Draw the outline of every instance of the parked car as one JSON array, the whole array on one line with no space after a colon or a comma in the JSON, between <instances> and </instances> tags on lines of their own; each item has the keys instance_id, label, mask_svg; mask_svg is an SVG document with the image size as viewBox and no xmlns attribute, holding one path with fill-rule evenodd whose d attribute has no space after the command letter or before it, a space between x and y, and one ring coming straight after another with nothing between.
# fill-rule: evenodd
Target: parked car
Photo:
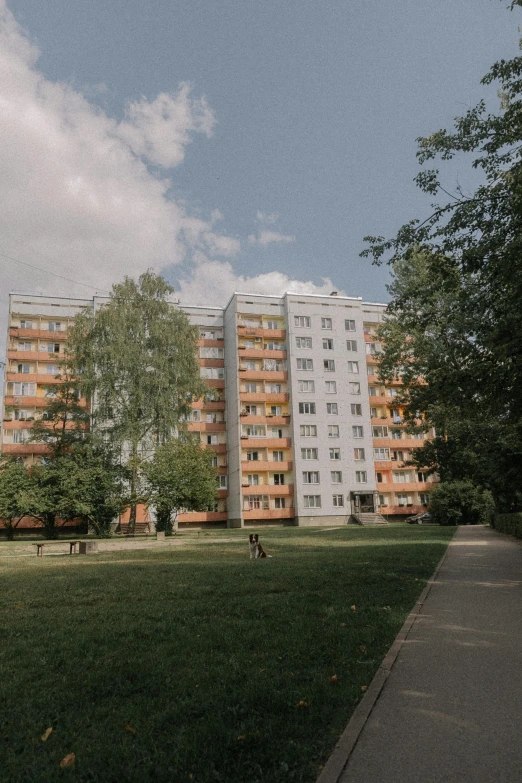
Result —
<instances>
[{"instance_id":1,"label":"parked car","mask_svg":"<svg viewBox=\"0 0 522 783\"><path fill-rule=\"evenodd\" d=\"M406 521L409 524L437 524L433 519L432 515L428 512L424 512L407 518Z\"/></svg>"}]
</instances>

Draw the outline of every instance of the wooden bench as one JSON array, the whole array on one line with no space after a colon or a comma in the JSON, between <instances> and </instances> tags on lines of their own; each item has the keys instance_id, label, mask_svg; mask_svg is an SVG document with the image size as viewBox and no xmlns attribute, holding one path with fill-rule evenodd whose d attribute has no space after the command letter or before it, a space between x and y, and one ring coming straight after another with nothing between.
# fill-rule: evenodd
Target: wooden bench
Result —
<instances>
[{"instance_id":1,"label":"wooden bench","mask_svg":"<svg viewBox=\"0 0 522 783\"><path fill-rule=\"evenodd\" d=\"M37 556L43 557L44 552L44 548L46 544L51 544L62 543L62 542L50 541L48 542L36 543L37 551ZM77 554L77 549L75 548L79 545L80 541L72 541L70 542L63 542L69 544L69 555Z\"/></svg>"}]
</instances>

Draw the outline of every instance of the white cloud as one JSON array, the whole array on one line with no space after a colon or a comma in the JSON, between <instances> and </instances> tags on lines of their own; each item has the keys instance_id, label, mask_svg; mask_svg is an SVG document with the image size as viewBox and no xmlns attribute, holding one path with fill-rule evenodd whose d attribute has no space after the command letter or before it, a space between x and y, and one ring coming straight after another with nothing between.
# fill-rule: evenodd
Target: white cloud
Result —
<instances>
[{"instance_id":1,"label":"white cloud","mask_svg":"<svg viewBox=\"0 0 522 783\"><path fill-rule=\"evenodd\" d=\"M179 288L180 292L180 298L183 304L204 305L224 305L234 291L239 291L269 295L282 295L288 291L299 293L330 294L332 290L339 290L329 278L323 278L322 284L318 285L310 281L301 281L292 279L283 273L275 271L252 277L237 275L234 271L232 266L229 262L207 261L197 265L190 277L181 281Z\"/></svg>"},{"instance_id":2,"label":"white cloud","mask_svg":"<svg viewBox=\"0 0 522 783\"><path fill-rule=\"evenodd\" d=\"M272 243L290 243L295 242L295 236L282 234L274 231L263 229L256 235L252 234L248 236L248 243L254 245L260 245L264 247Z\"/></svg>"},{"instance_id":3,"label":"white cloud","mask_svg":"<svg viewBox=\"0 0 522 783\"><path fill-rule=\"evenodd\" d=\"M268 214L258 210L256 214L256 221L265 224L272 224L276 223L279 218L279 213L272 213Z\"/></svg>"}]
</instances>

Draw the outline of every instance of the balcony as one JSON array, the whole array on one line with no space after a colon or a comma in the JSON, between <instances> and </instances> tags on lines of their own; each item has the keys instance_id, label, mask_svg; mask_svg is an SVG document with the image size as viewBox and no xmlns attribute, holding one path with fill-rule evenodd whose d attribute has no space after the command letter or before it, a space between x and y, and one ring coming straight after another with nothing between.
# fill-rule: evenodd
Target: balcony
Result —
<instances>
[{"instance_id":1,"label":"balcony","mask_svg":"<svg viewBox=\"0 0 522 783\"><path fill-rule=\"evenodd\" d=\"M257 337L261 337L265 343L269 339L279 339L286 340L286 329L265 329L261 327L253 327L244 325L239 322L238 324L237 331L240 336Z\"/></svg>"},{"instance_id":2,"label":"balcony","mask_svg":"<svg viewBox=\"0 0 522 783\"><path fill-rule=\"evenodd\" d=\"M401 483L402 482L392 482L380 483L376 485L380 494L381 493L392 492L396 494L400 494L410 492L428 492L432 490L436 484L435 482L417 482L417 481Z\"/></svg>"},{"instance_id":3,"label":"balcony","mask_svg":"<svg viewBox=\"0 0 522 783\"><path fill-rule=\"evenodd\" d=\"M43 329L24 329L17 327L9 327L9 335L13 337L24 338L23 337L48 339L55 342L67 340L68 335L66 331L51 331Z\"/></svg>"},{"instance_id":4,"label":"balcony","mask_svg":"<svg viewBox=\"0 0 522 783\"><path fill-rule=\"evenodd\" d=\"M50 353L46 351L26 351L11 349L9 349L7 353L7 358L17 361L41 361L46 362L50 361L55 362L64 358L64 353Z\"/></svg>"},{"instance_id":5,"label":"balcony","mask_svg":"<svg viewBox=\"0 0 522 783\"><path fill-rule=\"evenodd\" d=\"M282 415L280 416L272 414L255 415L241 414L241 424L265 424L269 426L276 426L278 425L283 426L288 425L290 416L288 415Z\"/></svg>"},{"instance_id":6,"label":"balcony","mask_svg":"<svg viewBox=\"0 0 522 783\"><path fill-rule=\"evenodd\" d=\"M415 504L407 506L400 505L392 506L380 506L379 511L383 516L392 515L396 515L411 516L425 512L427 507L419 504Z\"/></svg>"},{"instance_id":7,"label":"balcony","mask_svg":"<svg viewBox=\"0 0 522 783\"><path fill-rule=\"evenodd\" d=\"M293 496L294 492L294 484L282 485L261 484L259 485L242 485L242 495L253 495L284 496Z\"/></svg>"},{"instance_id":8,"label":"balcony","mask_svg":"<svg viewBox=\"0 0 522 783\"><path fill-rule=\"evenodd\" d=\"M227 521L228 515L226 511L224 512L194 512L180 513L178 516L178 523L182 523L215 522L220 521Z\"/></svg>"},{"instance_id":9,"label":"balcony","mask_svg":"<svg viewBox=\"0 0 522 783\"><path fill-rule=\"evenodd\" d=\"M201 421L198 422L190 421L187 426L188 431L195 432L207 432L211 433L220 432L226 432L226 422L218 422L214 423Z\"/></svg>"},{"instance_id":10,"label":"balcony","mask_svg":"<svg viewBox=\"0 0 522 783\"><path fill-rule=\"evenodd\" d=\"M246 348L239 346L240 354L240 358L262 359L287 359L287 354L286 349L276 350L272 350L264 349L260 343L260 348Z\"/></svg>"},{"instance_id":11,"label":"balcony","mask_svg":"<svg viewBox=\"0 0 522 783\"><path fill-rule=\"evenodd\" d=\"M286 519L295 517L295 509L293 508L275 509L265 509L243 510L243 516L244 520L253 520Z\"/></svg>"},{"instance_id":12,"label":"balcony","mask_svg":"<svg viewBox=\"0 0 522 783\"><path fill-rule=\"evenodd\" d=\"M25 443L21 444L3 443L2 446L2 454L18 454L22 455L37 454L47 454L50 450L48 445L40 443Z\"/></svg>"},{"instance_id":13,"label":"balcony","mask_svg":"<svg viewBox=\"0 0 522 783\"><path fill-rule=\"evenodd\" d=\"M287 371L262 369L258 370L249 370L240 368L240 376L241 380L267 380L275 382L276 381L286 381L288 377Z\"/></svg>"},{"instance_id":14,"label":"balcony","mask_svg":"<svg viewBox=\"0 0 522 783\"><path fill-rule=\"evenodd\" d=\"M192 404L192 410L201 410L209 412L214 411L221 411L225 410L226 405L225 400L209 402L211 401L198 400Z\"/></svg>"},{"instance_id":15,"label":"balcony","mask_svg":"<svg viewBox=\"0 0 522 783\"><path fill-rule=\"evenodd\" d=\"M291 437L281 438L262 438L264 437L259 438L245 437L241 436L241 448L244 449L250 448L255 449L271 448L278 449L290 448L291 444Z\"/></svg>"},{"instance_id":16,"label":"balcony","mask_svg":"<svg viewBox=\"0 0 522 783\"><path fill-rule=\"evenodd\" d=\"M253 393L245 392L240 392L239 398L242 403L257 402L269 402L274 403L289 402L289 394L287 393L251 392Z\"/></svg>"},{"instance_id":17,"label":"balcony","mask_svg":"<svg viewBox=\"0 0 522 783\"><path fill-rule=\"evenodd\" d=\"M273 461L241 461L241 469L243 473L261 473L270 471L273 472L282 472L284 473L293 471L293 461L287 461L275 462Z\"/></svg>"},{"instance_id":18,"label":"balcony","mask_svg":"<svg viewBox=\"0 0 522 783\"><path fill-rule=\"evenodd\" d=\"M213 339L201 338L197 340L197 347L214 347L223 348L224 341L223 338L219 339Z\"/></svg>"},{"instance_id":19,"label":"balcony","mask_svg":"<svg viewBox=\"0 0 522 783\"><path fill-rule=\"evenodd\" d=\"M200 358L198 359L200 367L211 367L224 368L224 359L214 358Z\"/></svg>"},{"instance_id":20,"label":"balcony","mask_svg":"<svg viewBox=\"0 0 522 783\"><path fill-rule=\"evenodd\" d=\"M6 381L11 382L35 382L41 385L53 385L63 383L63 380L59 379L54 375L31 373L20 373L8 371L6 374Z\"/></svg>"}]
</instances>

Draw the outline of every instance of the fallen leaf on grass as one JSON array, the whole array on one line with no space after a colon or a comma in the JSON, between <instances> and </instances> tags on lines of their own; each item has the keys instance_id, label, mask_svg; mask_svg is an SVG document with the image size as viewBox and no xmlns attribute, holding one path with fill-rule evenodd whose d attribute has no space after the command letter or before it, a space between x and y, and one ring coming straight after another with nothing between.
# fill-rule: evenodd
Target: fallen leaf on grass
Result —
<instances>
[{"instance_id":1,"label":"fallen leaf on grass","mask_svg":"<svg viewBox=\"0 0 522 783\"><path fill-rule=\"evenodd\" d=\"M352 611L356 611L356 605L352 605L351 608Z\"/></svg>"},{"instance_id":2,"label":"fallen leaf on grass","mask_svg":"<svg viewBox=\"0 0 522 783\"><path fill-rule=\"evenodd\" d=\"M363 652L367 651L366 650L366 645L362 644L361 646L360 644L360 650Z\"/></svg>"},{"instance_id":3,"label":"fallen leaf on grass","mask_svg":"<svg viewBox=\"0 0 522 783\"><path fill-rule=\"evenodd\" d=\"M366 690L367 692L367 687L369 686L361 686L361 691L365 692Z\"/></svg>"},{"instance_id":4,"label":"fallen leaf on grass","mask_svg":"<svg viewBox=\"0 0 522 783\"><path fill-rule=\"evenodd\" d=\"M295 705L300 708L305 708L309 707L309 703L303 700L301 700Z\"/></svg>"},{"instance_id":5,"label":"fallen leaf on grass","mask_svg":"<svg viewBox=\"0 0 522 783\"><path fill-rule=\"evenodd\" d=\"M237 737L238 742L239 741L241 741L245 740L245 736L243 735L241 735Z\"/></svg>"},{"instance_id":6,"label":"fallen leaf on grass","mask_svg":"<svg viewBox=\"0 0 522 783\"><path fill-rule=\"evenodd\" d=\"M53 731L54 730L50 727L51 728L47 728L43 735L41 735L41 741L45 742Z\"/></svg>"},{"instance_id":7,"label":"fallen leaf on grass","mask_svg":"<svg viewBox=\"0 0 522 783\"><path fill-rule=\"evenodd\" d=\"M337 675L333 675L332 677L331 675L330 682L333 684L339 684L339 680Z\"/></svg>"},{"instance_id":8,"label":"fallen leaf on grass","mask_svg":"<svg viewBox=\"0 0 522 783\"><path fill-rule=\"evenodd\" d=\"M67 755L60 761L60 767L63 768L73 768L75 763L75 753L71 753Z\"/></svg>"},{"instance_id":9,"label":"fallen leaf on grass","mask_svg":"<svg viewBox=\"0 0 522 783\"><path fill-rule=\"evenodd\" d=\"M126 731L134 735L136 735L136 729L135 729L129 725L131 724L126 724L125 727L125 731Z\"/></svg>"}]
</instances>

